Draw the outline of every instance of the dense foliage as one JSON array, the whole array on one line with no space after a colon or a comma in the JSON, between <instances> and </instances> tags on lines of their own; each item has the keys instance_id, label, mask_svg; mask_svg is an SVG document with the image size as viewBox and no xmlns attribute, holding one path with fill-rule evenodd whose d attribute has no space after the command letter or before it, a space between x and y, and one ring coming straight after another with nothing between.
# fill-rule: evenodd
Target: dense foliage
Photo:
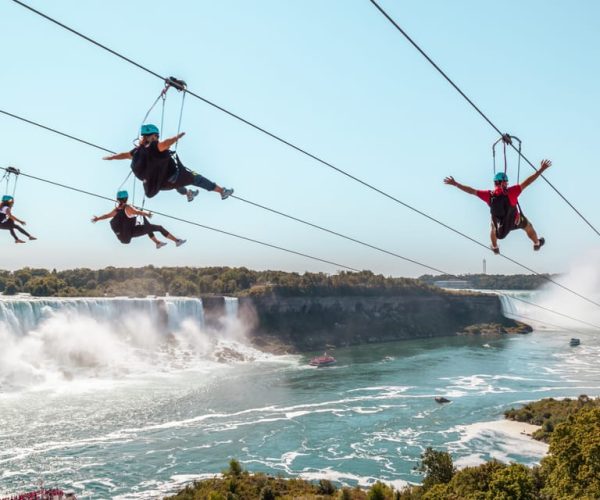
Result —
<instances>
[{"instance_id":1,"label":"dense foliage","mask_svg":"<svg viewBox=\"0 0 600 500\"><path fill-rule=\"evenodd\" d=\"M286 479L260 473L256 474L251 474L243 470L237 460L231 460L228 470L223 471L222 476L195 482L177 494L167 498L171 500L234 500L257 499L263 500L286 499L316 499L331 498L347 500L391 500L398 497L399 493L383 483L377 482L367 491L357 488L337 488L330 481L323 479L317 483L313 483L300 479Z\"/></svg>"},{"instance_id":2,"label":"dense foliage","mask_svg":"<svg viewBox=\"0 0 600 500\"><path fill-rule=\"evenodd\" d=\"M563 423L558 423L550 437L549 454L542 459L540 466L530 468L518 463L506 464L493 460L476 467L468 467L454 472L450 454L429 449L423 455L420 470L425 473L423 485L407 487L397 497L403 500L549 500L567 500L584 499L591 500L600 498L600 404L581 396L578 400L567 400L559 402L552 400L544 400L533 405L535 415L543 408L551 408L551 415L560 415Z\"/></svg>"},{"instance_id":3,"label":"dense foliage","mask_svg":"<svg viewBox=\"0 0 600 500\"><path fill-rule=\"evenodd\" d=\"M405 278L393 278L376 275L369 271L355 272L342 272L332 275L321 273L291 273L279 271L255 271L245 268L211 267L203 268L181 267L161 267L148 266L139 268L122 268L108 267L99 271L84 268L62 271L26 268L12 272L0 270L0 291L6 295L12 295L23 292L38 296L136 296L157 295L190 296L214 294L245 295L276 293L284 296L307 295L345 295L426 294L437 293L429 286L417 280Z\"/></svg>"},{"instance_id":4,"label":"dense foliage","mask_svg":"<svg viewBox=\"0 0 600 500\"><path fill-rule=\"evenodd\" d=\"M456 280L461 280L468 281L472 288L484 290L531 290L536 289L549 282L547 278L553 276L548 274L537 275L533 274L529 275L518 274L512 275L467 274L458 276L444 275L439 275L435 276L429 275L422 275L419 279L424 282L433 285L435 281Z\"/></svg>"},{"instance_id":5,"label":"dense foliage","mask_svg":"<svg viewBox=\"0 0 600 500\"><path fill-rule=\"evenodd\" d=\"M541 428L533 434L533 438L548 442L552 434L557 425L568 420L568 418L582 408L600 408L600 398L593 399L585 395L581 395L576 399L567 398L560 400L549 398L527 404L521 408L517 409L512 408L504 412L506 418L535 425L541 426Z\"/></svg>"},{"instance_id":6,"label":"dense foliage","mask_svg":"<svg viewBox=\"0 0 600 500\"><path fill-rule=\"evenodd\" d=\"M578 400L544 400L523 409L536 415L543 407L550 408L553 416L561 415L562 423L558 423L550 437L549 454L542 459L540 466L530 468L518 463L507 464L492 460L481 465L456 470L449 453L428 448L423 454L421 464L417 469L425 475L422 485L408 486L400 492L378 481L368 490L343 488L338 489L330 481L322 480L315 484L298 479L287 479L260 474L250 474L242 469L238 461L232 460L229 469L220 477L194 483L169 499L174 500L192 500L285 499L300 498L308 500L327 498L351 500L571 500L579 499L591 500L600 498L600 404L581 396Z\"/></svg>"}]
</instances>

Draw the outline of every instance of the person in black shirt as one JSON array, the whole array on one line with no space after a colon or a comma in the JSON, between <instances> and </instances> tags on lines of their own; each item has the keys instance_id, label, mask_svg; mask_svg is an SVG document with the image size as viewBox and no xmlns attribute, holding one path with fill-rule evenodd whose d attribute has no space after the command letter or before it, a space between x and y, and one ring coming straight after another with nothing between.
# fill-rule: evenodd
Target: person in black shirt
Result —
<instances>
[{"instance_id":1,"label":"person in black shirt","mask_svg":"<svg viewBox=\"0 0 600 500\"><path fill-rule=\"evenodd\" d=\"M146 124L141 127L141 137L138 146L130 151L104 157L103 160L113 160L132 159L131 168L135 176L143 182L144 190L147 197L152 199L159 191L175 189L179 193L186 196L188 201L192 202L199 191L186 188L191 185L202 188L208 191L214 191L220 194L223 200L233 194L234 190L222 187L185 167L178 158L169 148L185 135L185 131L176 136L159 141L159 129L155 125Z\"/></svg>"},{"instance_id":2,"label":"person in black shirt","mask_svg":"<svg viewBox=\"0 0 600 500\"><path fill-rule=\"evenodd\" d=\"M4 195L0 203L0 230L8 230L13 237L16 243L25 243L25 241L19 239L14 230L16 230L28 237L30 241L38 239L31 235L20 226L17 223L25 225L25 221L19 219L14 215L12 213L12 208L14 204L14 198L10 195Z\"/></svg>"},{"instance_id":3,"label":"person in black shirt","mask_svg":"<svg viewBox=\"0 0 600 500\"><path fill-rule=\"evenodd\" d=\"M158 240L153 233L160 232L164 237L176 243L177 248L187 241L175 237L162 226L149 223L148 218L153 217L150 212L139 210L128 204L128 195L127 191L119 191L117 194L117 201L118 205L110 212L101 216L94 216L91 221L95 223L100 220L111 219L110 224L113 231L121 243L125 244L129 244L132 238L147 235L155 244L158 250L167 244ZM143 216L143 224L137 224L137 216Z\"/></svg>"}]
</instances>

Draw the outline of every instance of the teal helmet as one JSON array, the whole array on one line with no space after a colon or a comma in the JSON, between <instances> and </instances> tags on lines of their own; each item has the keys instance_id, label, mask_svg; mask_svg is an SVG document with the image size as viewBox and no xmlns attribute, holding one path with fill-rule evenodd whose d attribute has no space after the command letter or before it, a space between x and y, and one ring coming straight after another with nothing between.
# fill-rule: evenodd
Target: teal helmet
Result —
<instances>
[{"instance_id":1,"label":"teal helmet","mask_svg":"<svg viewBox=\"0 0 600 500\"><path fill-rule=\"evenodd\" d=\"M499 172L495 174L494 178L494 182L508 182L508 176L503 172Z\"/></svg>"},{"instance_id":2,"label":"teal helmet","mask_svg":"<svg viewBox=\"0 0 600 500\"><path fill-rule=\"evenodd\" d=\"M125 190L120 190L122 191L118 191L116 197L117 200L121 200L128 199L128 192Z\"/></svg>"},{"instance_id":3,"label":"teal helmet","mask_svg":"<svg viewBox=\"0 0 600 500\"><path fill-rule=\"evenodd\" d=\"M155 135L153 134L159 135L159 130L157 126L153 124L145 124L141 126L140 135L144 136L151 135Z\"/></svg>"},{"instance_id":4,"label":"teal helmet","mask_svg":"<svg viewBox=\"0 0 600 500\"><path fill-rule=\"evenodd\" d=\"M6 195L2 196L2 202L7 202L14 201L14 200L13 196L9 195Z\"/></svg>"}]
</instances>

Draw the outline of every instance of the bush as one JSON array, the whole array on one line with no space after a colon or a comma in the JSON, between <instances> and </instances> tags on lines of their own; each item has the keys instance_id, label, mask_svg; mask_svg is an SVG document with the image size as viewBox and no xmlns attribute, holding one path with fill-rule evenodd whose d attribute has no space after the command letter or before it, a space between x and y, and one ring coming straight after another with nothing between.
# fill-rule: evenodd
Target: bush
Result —
<instances>
[{"instance_id":1,"label":"bush","mask_svg":"<svg viewBox=\"0 0 600 500\"><path fill-rule=\"evenodd\" d=\"M271 487L267 485L268 486L264 486L260 492L260 497L259 495L260 500L275 500L276 496Z\"/></svg>"},{"instance_id":2,"label":"bush","mask_svg":"<svg viewBox=\"0 0 600 500\"><path fill-rule=\"evenodd\" d=\"M392 498L393 491L390 487L383 483L378 480L370 489L367 495L368 500L384 500Z\"/></svg>"},{"instance_id":3,"label":"bush","mask_svg":"<svg viewBox=\"0 0 600 500\"><path fill-rule=\"evenodd\" d=\"M328 495L332 495L336 492L336 488L331 481L330 481L326 479L323 479L319 480L319 485L318 490L319 494Z\"/></svg>"},{"instance_id":4,"label":"bush","mask_svg":"<svg viewBox=\"0 0 600 500\"><path fill-rule=\"evenodd\" d=\"M241 465L238 460L237 460L233 458L229 461L229 468L227 472L228 475L236 477L240 476L243 472L243 469Z\"/></svg>"},{"instance_id":5,"label":"bush","mask_svg":"<svg viewBox=\"0 0 600 500\"><path fill-rule=\"evenodd\" d=\"M506 467L498 470L494 474L490 483L486 498L490 500L512 500L516 499L523 500L534 500L538 498L532 473L527 467L521 464L514 463Z\"/></svg>"},{"instance_id":6,"label":"bush","mask_svg":"<svg viewBox=\"0 0 600 500\"><path fill-rule=\"evenodd\" d=\"M455 471L451 457L448 452L434 450L428 447L421 457L421 463L418 470L426 474L423 483L423 488L426 490L436 484L447 483L451 480Z\"/></svg>"}]
</instances>

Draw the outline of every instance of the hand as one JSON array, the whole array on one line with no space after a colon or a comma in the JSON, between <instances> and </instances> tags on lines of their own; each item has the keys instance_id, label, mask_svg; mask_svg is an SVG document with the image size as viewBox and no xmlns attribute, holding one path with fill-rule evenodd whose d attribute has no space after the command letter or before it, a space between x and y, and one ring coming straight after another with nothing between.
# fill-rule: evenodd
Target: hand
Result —
<instances>
[{"instance_id":1,"label":"hand","mask_svg":"<svg viewBox=\"0 0 600 500\"><path fill-rule=\"evenodd\" d=\"M106 156L101 159L105 160L111 160L113 159L112 156Z\"/></svg>"},{"instance_id":2,"label":"hand","mask_svg":"<svg viewBox=\"0 0 600 500\"><path fill-rule=\"evenodd\" d=\"M540 171L542 172L549 168L552 164L551 160L545 159L541 162L540 167Z\"/></svg>"},{"instance_id":3,"label":"hand","mask_svg":"<svg viewBox=\"0 0 600 500\"><path fill-rule=\"evenodd\" d=\"M455 186L458 184L452 176L449 176L444 179L444 183L448 185Z\"/></svg>"},{"instance_id":4,"label":"hand","mask_svg":"<svg viewBox=\"0 0 600 500\"><path fill-rule=\"evenodd\" d=\"M26 225L26 222L23 220L19 221L20 223L21 224L24 226Z\"/></svg>"},{"instance_id":5,"label":"hand","mask_svg":"<svg viewBox=\"0 0 600 500\"><path fill-rule=\"evenodd\" d=\"M144 215L148 218L152 218L152 214L153 215L151 212L148 212Z\"/></svg>"},{"instance_id":6,"label":"hand","mask_svg":"<svg viewBox=\"0 0 600 500\"><path fill-rule=\"evenodd\" d=\"M183 138L181 137L185 136L186 133L184 132L179 133L176 137L178 139Z\"/></svg>"},{"instance_id":7,"label":"hand","mask_svg":"<svg viewBox=\"0 0 600 500\"><path fill-rule=\"evenodd\" d=\"M93 216L93 218L91 220L92 223L96 223L98 221L98 217L97 216Z\"/></svg>"}]
</instances>

